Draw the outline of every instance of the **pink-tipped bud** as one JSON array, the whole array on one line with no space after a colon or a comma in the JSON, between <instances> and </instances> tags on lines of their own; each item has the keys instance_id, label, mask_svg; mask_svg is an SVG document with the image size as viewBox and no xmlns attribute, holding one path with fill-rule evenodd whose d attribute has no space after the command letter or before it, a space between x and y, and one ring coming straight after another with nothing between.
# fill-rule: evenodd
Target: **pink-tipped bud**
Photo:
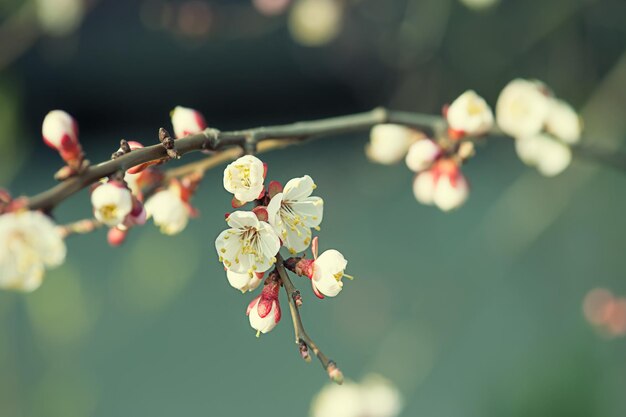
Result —
<instances>
[{"instance_id":1,"label":"pink-tipped bud","mask_svg":"<svg viewBox=\"0 0 626 417\"><path fill-rule=\"evenodd\" d=\"M107 234L107 240L110 245L114 247L120 246L125 240L128 231L119 229L116 227L112 228L110 228Z\"/></svg>"},{"instance_id":2,"label":"pink-tipped bud","mask_svg":"<svg viewBox=\"0 0 626 417\"><path fill-rule=\"evenodd\" d=\"M329 376L331 380L339 385L343 384L344 378L343 373L339 370L334 362L330 362L327 368L327 371Z\"/></svg>"},{"instance_id":3,"label":"pink-tipped bud","mask_svg":"<svg viewBox=\"0 0 626 417\"><path fill-rule=\"evenodd\" d=\"M207 126L203 115L196 110L180 106L177 106L170 114L173 127L176 138L180 138L203 131Z\"/></svg>"},{"instance_id":4,"label":"pink-tipped bud","mask_svg":"<svg viewBox=\"0 0 626 417\"><path fill-rule=\"evenodd\" d=\"M305 342L301 341L300 340L299 347L299 351L302 358L304 360L307 362L311 362L311 356L310 356L308 347Z\"/></svg>"},{"instance_id":5,"label":"pink-tipped bud","mask_svg":"<svg viewBox=\"0 0 626 417\"><path fill-rule=\"evenodd\" d=\"M82 163L83 157L82 149L78 139L78 126L75 120L67 113L61 110L53 110L47 114L43 121L42 130L42 135L45 143L49 146L57 150L64 161L71 167L75 169L79 169Z\"/></svg>"}]
</instances>

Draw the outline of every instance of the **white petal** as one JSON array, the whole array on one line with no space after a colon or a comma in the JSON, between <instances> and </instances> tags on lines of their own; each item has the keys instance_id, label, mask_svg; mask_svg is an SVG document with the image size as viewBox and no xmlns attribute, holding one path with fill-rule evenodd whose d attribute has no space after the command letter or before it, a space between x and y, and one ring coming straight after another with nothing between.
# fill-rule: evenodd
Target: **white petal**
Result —
<instances>
[{"instance_id":1,"label":"white petal","mask_svg":"<svg viewBox=\"0 0 626 417\"><path fill-rule=\"evenodd\" d=\"M448 211L460 207L466 200L469 194L469 187L464 177L459 174L454 181L450 176L442 175L437 182L434 195L434 202L442 211Z\"/></svg>"},{"instance_id":2,"label":"white petal","mask_svg":"<svg viewBox=\"0 0 626 417\"><path fill-rule=\"evenodd\" d=\"M408 167L415 172L419 172L429 168L441 152L441 148L436 143L429 139L422 139L413 144L409 149L405 160Z\"/></svg>"},{"instance_id":3,"label":"white petal","mask_svg":"<svg viewBox=\"0 0 626 417\"><path fill-rule=\"evenodd\" d=\"M579 117L575 110L567 103L561 100L552 100L546 124L546 130L566 143L571 144L577 143L580 138L582 125Z\"/></svg>"},{"instance_id":4,"label":"white petal","mask_svg":"<svg viewBox=\"0 0 626 417\"><path fill-rule=\"evenodd\" d=\"M148 199L145 205L145 209L147 213L148 217L153 217L156 225L160 227L162 232L166 234L171 235L181 232L187 225L189 217L189 210L176 191L169 189L158 192Z\"/></svg>"},{"instance_id":5,"label":"white petal","mask_svg":"<svg viewBox=\"0 0 626 417\"><path fill-rule=\"evenodd\" d=\"M248 291L252 291L258 287L261 283L262 279L258 278L256 274L252 274L252 278L249 273L237 273L230 270L226 270L228 281L232 287L244 292Z\"/></svg>"},{"instance_id":6,"label":"white petal","mask_svg":"<svg viewBox=\"0 0 626 417\"><path fill-rule=\"evenodd\" d=\"M546 138L546 140L541 143L541 148L537 163L537 168L542 175L550 177L555 176L562 172L570 165L572 158L572 154L570 148L566 145L555 140Z\"/></svg>"},{"instance_id":7,"label":"white petal","mask_svg":"<svg viewBox=\"0 0 626 417\"><path fill-rule=\"evenodd\" d=\"M246 211L236 211L231 213L227 219L227 222L230 227L235 228L241 229L247 227L259 228L259 221L255 213Z\"/></svg>"},{"instance_id":8,"label":"white petal","mask_svg":"<svg viewBox=\"0 0 626 417\"><path fill-rule=\"evenodd\" d=\"M302 200L310 196L315 188L315 185L311 177L307 175L299 178L295 178L288 181L285 186L283 190L284 198L287 201L295 201Z\"/></svg>"},{"instance_id":9,"label":"white petal","mask_svg":"<svg viewBox=\"0 0 626 417\"><path fill-rule=\"evenodd\" d=\"M283 193L277 193L270 201L266 208L268 213L268 221L272 226L276 228L280 226L281 222L280 218L279 213L280 208L283 201Z\"/></svg>"},{"instance_id":10,"label":"white petal","mask_svg":"<svg viewBox=\"0 0 626 417\"><path fill-rule=\"evenodd\" d=\"M435 183L435 179L433 173L430 171L425 171L418 174L415 178L413 182L413 192L415 197L420 203L428 205L432 205L434 203Z\"/></svg>"}]
</instances>

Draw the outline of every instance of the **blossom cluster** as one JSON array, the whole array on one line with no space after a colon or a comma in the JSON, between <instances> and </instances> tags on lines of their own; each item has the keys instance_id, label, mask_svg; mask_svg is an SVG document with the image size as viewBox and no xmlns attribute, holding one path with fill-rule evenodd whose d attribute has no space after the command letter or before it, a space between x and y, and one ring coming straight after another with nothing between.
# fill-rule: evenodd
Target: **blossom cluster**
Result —
<instances>
[{"instance_id":1,"label":"blossom cluster","mask_svg":"<svg viewBox=\"0 0 626 417\"><path fill-rule=\"evenodd\" d=\"M225 268L229 284L243 293L255 291L277 261L279 250L283 247L292 255L303 252L312 245L313 259L291 258L286 262L288 267L311 280L313 290L318 297L335 296L340 292L347 262L341 253L335 250L328 250L317 257L317 237L312 238L312 230L319 230L323 217L324 199L312 195L317 186L309 175L289 180L284 186L276 181L268 181L266 187L267 165L253 155L244 155L228 165L224 171L223 180L224 188L233 195L231 203L235 211L225 216L229 228L221 232L215 242L218 258ZM280 278L276 271L270 271L260 295L252 300L247 309L250 325L259 333L267 333L275 327L281 316L278 297ZM253 208L249 211L241 209L248 203L253 203Z\"/></svg>"},{"instance_id":2,"label":"blossom cluster","mask_svg":"<svg viewBox=\"0 0 626 417\"><path fill-rule=\"evenodd\" d=\"M166 181L156 168L163 160L155 160L131 167L121 175L114 175L102 179L90 188L94 219L99 224L109 227L108 242L115 247L124 241L129 230L133 227L145 224L148 217L152 219L164 234L176 234L184 229L190 216L196 215L196 211L190 204L190 199L200 179L199 175L191 175ZM26 210L26 200L22 198L12 198L8 192L0 189L0 288L31 292L41 285L46 269L58 266L64 262L66 254L66 246L63 239L66 233L62 227L56 225L50 217L39 211ZM81 173L87 166L79 136L78 122L64 110L53 110L46 115L42 124L42 134L44 143L57 151L66 165L57 172L56 177L61 180ZM202 131L206 126L203 116L195 110L178 106L172 111L171 116L174 130L178 138ZM113 154L114 158L143 147L138 141L123 141L123 146Z\"/></svg>"},{"instance_id":3,"label":"blossom cluster","mask_svg":"<svg viewBox=\"0 0 626 417\"><path fill-rule=\"evenodd\" d=\"M408 168L417 173L413 182L413 191L416 199L422 204L434 205L444 212L460 207L469 196L469 184L461 170L462 164L474 154L474 140L494 131L496 122L502 132L514 138L518 155L523 162L536 168L542 175L551 176L559 174L570 164L572 157L570 146L575 144L580 140L582 126L579 116L569 104L557 98L543 83L533 80L516 79L510 82L501 92L497 101L495 118L491 108L483 98L471 89L465 92L442 110L448 128L443 132L436 132L436 137L428 137L422 132L407 126L395 124L380 124L372 128L369 142L366 146L366 154L372 161L383 164L394 164L404 159Z\"/></svg>"}]
</instances>

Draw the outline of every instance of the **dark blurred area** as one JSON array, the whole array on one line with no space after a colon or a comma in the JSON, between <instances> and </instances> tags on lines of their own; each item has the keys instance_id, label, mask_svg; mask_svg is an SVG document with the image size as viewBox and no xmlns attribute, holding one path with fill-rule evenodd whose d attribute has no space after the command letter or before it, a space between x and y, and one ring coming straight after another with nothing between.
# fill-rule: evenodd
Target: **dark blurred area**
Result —
<instances>
[{"instance_id":1,"label":"dark blurred area","mask_svg":"<svg viewBox=\"0 0 626 417\"><path fill-rule=\"evenodd\" d=\"M358 112L380 106L434 114L465 90L474 89L493 105L503 86L514 77L539 78L581 112L586 124L585 140L608 149L622 149L626 130L626 0L73 0L0 0L0 183L18 194L39 192L54 183L51 175L61 162L40 140L41 121L50 109L65 109L79 121L84 148L92 161L107 159L122 138L155 143L158 127L170 127L169 112L177 104L201 110L212 128L235 129ZM563 175L549 181L522 167L508 142L493 141L466 168L472 184L471 198L463 209L448 216L417 204L411 194L411 173L404 167L384 167L368 163L363 152L365 133L326 140L262 156L280 181L310 173L327 202L321 240L325 248L342 248L357 279L348 283L340 297L318 303L307 293L305 321L311 332L353 380L369 372L380 372L400 388L406 401L403 416L462 417L544 416L557 417L622 417L626 415L624 339L598 334L584 319L581 303L594 287L605 287L624 295L625 176L621 172L578 162ZM203 215L178 237L163 237L151 225L132 235L122 250L107 248L103 232L69 239L67 265L50 272L42 288L32 295L0 293L0 417L150 415L303 416L326 377L316 364L307 366L299 361L287 315L276 330L256 341L243 312L249 300L228 287L212 246L229 206L218 169L210 172L196 201ZM87 217L90 210L85 194L78 194L56 214L61 222ZM182 261L175 265L153 255L167 251Z\"/></svg>"}]
</instances>

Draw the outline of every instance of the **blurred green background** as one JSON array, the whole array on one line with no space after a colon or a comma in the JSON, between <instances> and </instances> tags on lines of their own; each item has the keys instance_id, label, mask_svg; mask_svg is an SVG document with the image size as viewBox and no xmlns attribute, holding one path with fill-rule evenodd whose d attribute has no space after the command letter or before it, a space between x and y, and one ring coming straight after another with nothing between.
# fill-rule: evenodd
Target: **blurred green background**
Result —
<instances>
[{"instance_id":1,"label":"blurred green background","mask_svg":"<svg viewBox=\"0 0 626 417\"><path fill-rule=\"evenodd\" d=\"M583 113L587 144L622 151L626 129L626 3L622 0L359 0L333 2L335 15L315 13L300 22L294 10L302 0L271 16L258 2L240 1L0 0L0 183L18 194L33 194L50 186L61 160L40 142L40 124L49 109L64 108L78 119L85 150L92 161L107 159L121 138L155 143L158 126L169 126L168 111L178 104L201 109L210 125L223 129L294 121L361 111L380 106L432 113L470 87L494 104L500 89L513 77L534 77L544 81ZM304 294L303 318L310 333L351 379L375 371L394 381L405 397L403 416L458 417L621 417L626 415L625 339L603 337L586 322L581 307L585 293L596 287L607 287L618 295L626 294L624 246L625 173L579 161L556 179L544 179L518 161L510 141L491 140L465 168L473 190L464 208L448 215L418 204L411 193L412 174L403 165L388 167L368 163L363 152L367 132L327 139L261 156L269 165L269 178L283 181L309 173L326 202L319 247L340 249L349 261L348 272L356 277L336 299L316 300L304 278L295 281ZM108 248L104 231L69 239L67 264L49 272L43 286L33 294L0 293L0 417L142 416L306 416L311 398L327 381L318 364L300 361L287 313L276 330L256 340L244 312L252 294L243 296L229 286L213 248L231 199L221 186L221 168L208 173L194 201L202 214L180 236L164 237L151 225L133 231L123 248ZM85 191L62 204L55 213L60 224L91 215Z\"/></svg>"}]
</instances>

